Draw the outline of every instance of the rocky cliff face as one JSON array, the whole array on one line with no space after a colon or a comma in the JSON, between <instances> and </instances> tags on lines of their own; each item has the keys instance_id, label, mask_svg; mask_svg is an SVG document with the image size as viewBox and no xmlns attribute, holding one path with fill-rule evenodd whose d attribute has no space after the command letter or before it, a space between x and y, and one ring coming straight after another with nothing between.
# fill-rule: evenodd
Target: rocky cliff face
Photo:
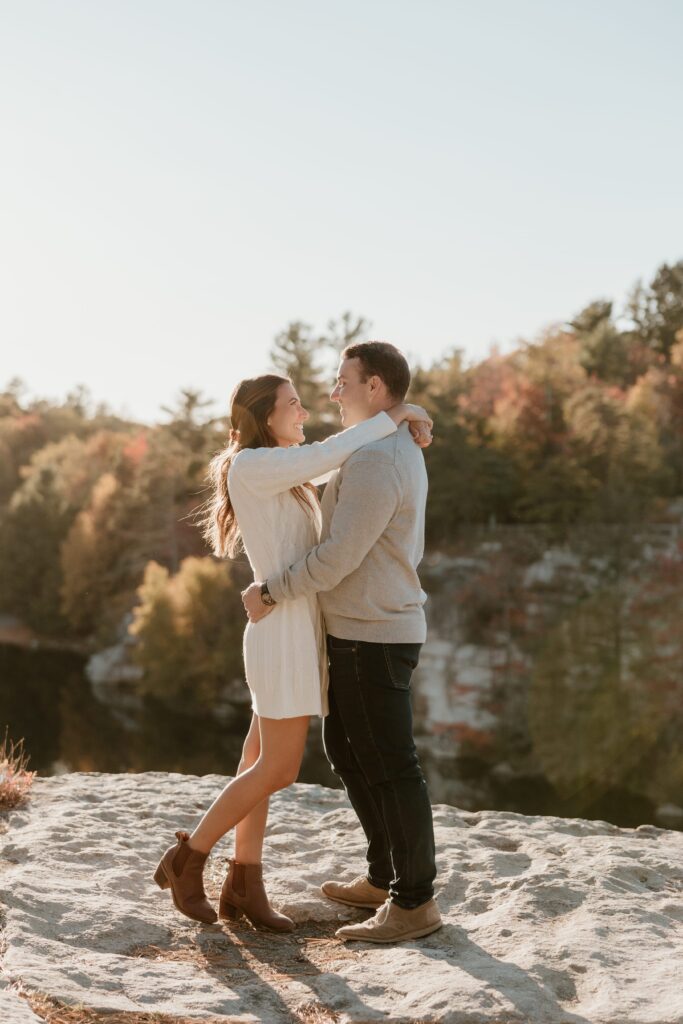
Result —
<instances>
[{"instance_id":1,"label":"rocky cliff face","mask_svg":"<svg viewBox=\"0 0 683 1024\"><path fill-rule=\"evenodd\" d=\"M433 798L470 807L490 805L530 810L614 817L628 825L651 819L665 826L681 827L683 692L683 530L677 522L641 529L583 528L560 545L539 528L510 528L463 538L460 548L448 554L432 552L422 565L423 584L430 596L427 606L429 633L415 677L416 724Z\"/></svg>"},{"instance_id":2,"label":"rocky cliff face","mask_svg":"<svg viewBox=\"0 0 683 1024\"><path fill-rule=\"evenodd\" d=\"M188 1021L347 1024L389 1019L397 1024L669 1024L683 1020L683 992L679 979L683 945L683 835L649 826L627 831L602 822L489 812L471 813L443 805L434 808L438 858L437 898L445 921L442 929L426 938L391 947L341 943L333 935L340 920L360 919L364 914L324 900L318 887L326 877L350 878L364 868L362 834L343 792L299 784L273 797L264 861L272 901L297 920L297 932L283 937L255 931L248 924L200 926L176 914L169 897L152 882L153 868L177 827L191 828L227 780L219 776L75 774L38 780L30 806L0 819L0 896L2 931L0 1010L4 1024L31 1024L44 1019L103 1022L115 1011L117 1024L147 1024L151 1020ZM206 873L210 898L217 899L230 839L228 835L211 856ZM66 1017L66 1007L83 1006L83 1017Z\"/></svg>"}]
</instances>

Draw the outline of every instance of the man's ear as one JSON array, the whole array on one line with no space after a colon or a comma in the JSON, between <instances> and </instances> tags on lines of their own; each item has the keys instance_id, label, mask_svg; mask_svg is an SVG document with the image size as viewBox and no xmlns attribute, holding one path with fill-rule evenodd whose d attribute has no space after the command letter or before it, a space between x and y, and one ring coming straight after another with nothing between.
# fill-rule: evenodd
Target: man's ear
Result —
<instances>
[{"instance_id":1,"label":"man's ear","mask_svg":"<svg viewBox=\"0 0 683 1024\"><path fill-rule=\"evenodd\" d=\"M377 375L373 375L369 377L367 382L370 386L371 396L374 397L379 394L384 386L384 382L381 377Z\"/></svg>"}]
</instances>

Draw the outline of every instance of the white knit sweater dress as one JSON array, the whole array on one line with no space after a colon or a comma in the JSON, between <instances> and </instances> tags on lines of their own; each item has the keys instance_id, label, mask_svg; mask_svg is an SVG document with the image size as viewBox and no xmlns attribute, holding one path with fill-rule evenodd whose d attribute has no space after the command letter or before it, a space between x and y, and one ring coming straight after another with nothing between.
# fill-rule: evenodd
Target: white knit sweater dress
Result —
<instances>
[{"instance_id":1,"label":"white knit sweater dress","mask_svg":"<svg viewBox=\"0 0 683 1024\"><path fill-rule=\"evenodd\" d=\"M280 572L306 555L319 542L321 522L319 509L306 511L291 492L291 488L323 477L341 466L349 456L363 446L388 436L398 428L386 413L381 413L321 442L302 446L244 449L234 457L228 473L228 488L246 552L256 580L262 581ZM325 716L328 712L328 681L324 623L316 594L280 603L258 623L248 623L244 634L243 649L246 677L252 697L253 710L258 716L277 719L308 715Z\"/></svg>"}]
</instances>

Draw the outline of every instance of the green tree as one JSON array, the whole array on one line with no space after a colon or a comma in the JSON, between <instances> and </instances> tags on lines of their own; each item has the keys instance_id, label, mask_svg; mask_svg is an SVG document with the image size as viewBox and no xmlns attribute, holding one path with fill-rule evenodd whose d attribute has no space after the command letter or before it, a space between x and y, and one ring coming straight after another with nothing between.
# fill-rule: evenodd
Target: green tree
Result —
<instances>
[{"instance_id":1,"label":"green tree","mask_svg":"<svg viewBox=\"0 0 683 1024\"><path fill-rule=\"evenodd\" d=\"M345 347L367 340L371 322L363 316L346 311L337 319L330 319L327 324L326 330L321 337L322 344L329 347L337 358Z\"/></svg>"},{"instance_id":2,"label":"green tree","mask_svg":"<svg viewBox=\"0 0 683 1024\"><path fill-rule=\"evenodd\" d=\"M151 561L146 568L143 582L138 590L139 604L135 607L130 632L138 641L134 649L134 659L145 670L141 686L143 692L158 696L188 697L199 703L210 704L225 685L242 676L242 638L245 622L239 587L233 582L231 568L225 563L207 557L184 559L177 574L172 576L167 569Z\"/></svg>"},{"instance_id":3,"label":"green tree","mask_svg":"<svg viewBox=\"0 0 683 1024\"><path fill-rule=\"evenodd\" d=\"M0 609L18 617L41 633L54 634L63 629L65 624L59 606L59 590L61 582L59 555L60 546L72 519L72 512L63 499L57 484L54 470L45 467L31 479L32 486L17 492L0 520Z\"/></svg>"},{"instance_id":4,"label":"green tree","mask_svg":"<svg viewBox=\"0 0 683 1024\"><path fill-rule=\"evenodd\" d=\"M94 633L109 617L109 603L125 589L127 582L123 568L125 533L123 529L123 508L121 484L114 474L107 472L102 475L94 486L88 506L79 512L61 546L60 554L62 574L61 593L63 613L74 632L82 634Z\"/></svg>"},{"instance_id":5,"label":"green tree","mask_svg":"<svg viewBox=\"0 0 683 1024\"><path fill-rule=\"evenodd\" d=\"M301 321L293 321L275 337L270 356L274 368L291 379L304 407L311 413L319 414L324 398L324 375L320 360L323 341L321 337L315 334L311 326Z\"/></svg>"},{"instance_id":6,"label":"green tree","mask_svg":"<svg viewBox=\"0 0 683 1024\"><path fill-rule=\"evenodd\" d=\"M185 388L180 390L175 406L162 406L162 411L171 417L170 421L162 427L191 452L204 454L212 439L214 427L218 421L216 417L205 417L202 412L214 405L213 400L203 398L200 390Z\"/></svg>"},{"instance_id":7,"label":"green tree","mask_svg":"<svg viewBox=\"0 0 683 1024\"><path fill-rule=\"evenodd\" d=\"M4 391L0 392L0 418L19 415L23 412L22 398L26 390L25 382L21 378L14 376L7 384Z\"/></svg>"},{"instance_id":8,"label":"green tree","mask_svg":"<svg viewBox=\"0 0 683 1024\"><path fill-rule=\"evenodd\" d=\"M145 568L141 585L137 588L138 602L133 611L134 618L128 630L138 641L133 650L134 661L145 671L140 690L159 697L176 695L183 690L189 670L191 655L188 642L178 628L176 607L170 582L170 574L167 568L151 560Z\"/></svg>"},{"instance_id":9,"label":"green tree","mask_svg":"<svg viewBox=\"0 0 683 1024\"><path fill-rule=\"evenodd\" d=\"M665 465L656 424L640 410L629 410L625 395L595 383L589 383L566 402L565 413L571 436L570 446L572 453L597 484L592 501L585 509L582 518L601 519L607 522L622 522L642 517L653 497L667 487L668 471Z\"/></svg>"},{"instance_id":10,"label":"green tree","mask_svg":"<svg viewBox=\"0 0 683 1024\"><path fill-rule=\"evenodd\" d=\"M659 267L650 285L644 288L639 282L632 291L628 299L627 308L635 326L635 333L651 351L669 361L672 348L676 341L676 335L683 327L683 259L672 265L665 263Z\"/></svg>"},{"instance_id":11,"label":"green tree","mask_svg":"<svg viewBox=\"0 0 683 1024\"><path fill-rule=\"evenodd\" d=\"M430 483L426 530L429 543L442 543L451 540L461 525L504 517L514 488L514 480L510 462L490 446L484 425L486 414L471 401L473 386L472 375L465 369L461 350L455 350L428 369L418 367L414 372L408 397L427 408L435 422L433 445L424 452Z\"/></svg>"},{"instance_id":12,"label":"green tree","mask_svg":"<svg viewBox=\"0 0 683 1024\"><path fill-rule=\"evenodd\" d=\"M564 536L569 526L580 520L599 490L599 482L577 458L570 453L564 451L550 456L541 464L530 467L524 477L524 487L514 506L516 517L527 522L557 524Z\"/></svg>"},{"instance_id":13,"label":"green tree","mask_svg":"<svg viewBox=\"0 0 683 1024\"><path fill-rule=\"evenodd\" d=\"M580 343L580 363L589 375L596 376L605 381L622 385L630 382L630 369L628 357L628 336L618 330L612 319L613 302L605 300L598 300L591 303L580 312L570 324L574 329Z\"/></svg>"},{"instance_id":14,"label":"green tree","mask_svg":"<svg viewBox=\"0 0 683 1024\"><path fill-rule=\"evenodd\" d=\"M680 740L683 685L683 648L679 621L683 610L683 573L681 560L661 560L644 569L638 579L621 579L618 585L601 590L569 609L546 635L536 653L528 700L528 717L535 757L565 803L568 815L585 815L607 791L620 787L654 795L665 793L674 801L683 779L683 751Z\"/></svg>"}]
</instances>

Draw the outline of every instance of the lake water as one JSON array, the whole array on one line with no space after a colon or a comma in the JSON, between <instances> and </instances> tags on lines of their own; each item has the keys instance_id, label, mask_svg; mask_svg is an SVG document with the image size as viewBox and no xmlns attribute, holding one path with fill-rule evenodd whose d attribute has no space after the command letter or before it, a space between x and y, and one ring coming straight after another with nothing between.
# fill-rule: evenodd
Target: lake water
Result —
<instances>
[{"instance_id":1,"label":"lake water","mask_svg":"<svg viewBox=\"0 0 683 1024\"><path fill-rule=\"evenodd\" d=\"M164 771L202 775L210 773L234 775L250 720L250 710L237 708L228 721L220 722L211 714L197 715L192 708L180 709L149 698L133 709L125 708L125 701L106 704L96 698L84 670L85 660L79 655L54 651L28 650L17 646L0 645L0 729L8 725L11 739L24 738L24 746L31 759L29 767L46 776L65 771L131 772ZM299 781L336 785L319 743L318 730L313 729Z\"/></svg>"}]
</instances>

